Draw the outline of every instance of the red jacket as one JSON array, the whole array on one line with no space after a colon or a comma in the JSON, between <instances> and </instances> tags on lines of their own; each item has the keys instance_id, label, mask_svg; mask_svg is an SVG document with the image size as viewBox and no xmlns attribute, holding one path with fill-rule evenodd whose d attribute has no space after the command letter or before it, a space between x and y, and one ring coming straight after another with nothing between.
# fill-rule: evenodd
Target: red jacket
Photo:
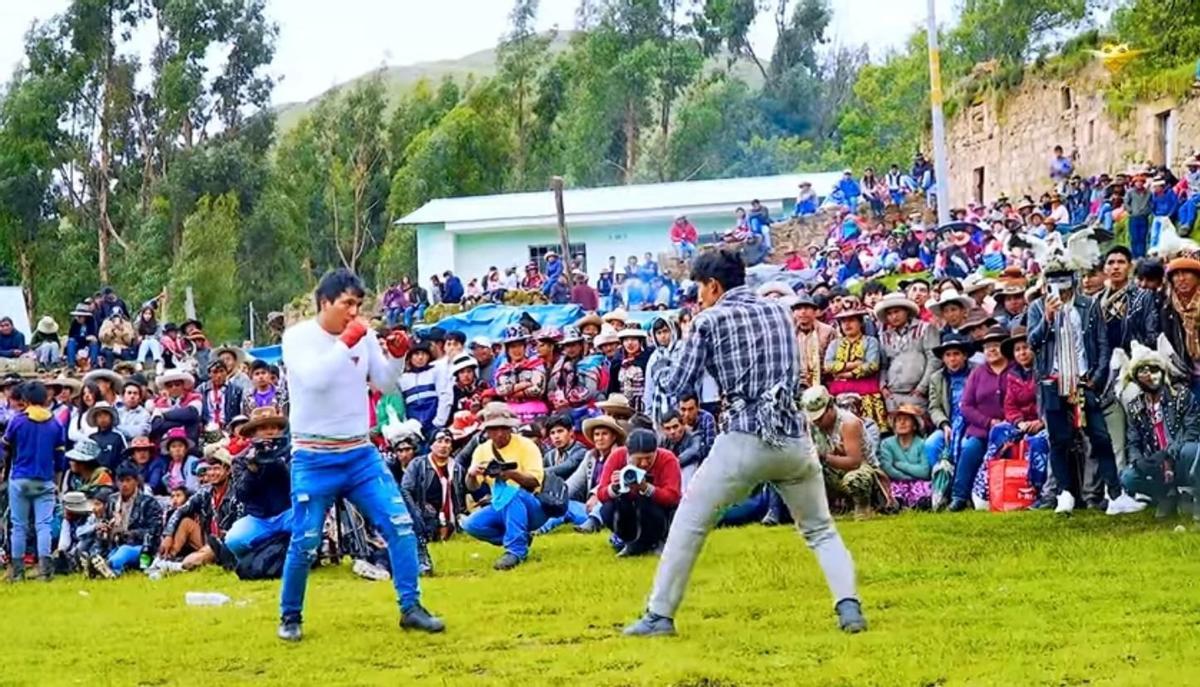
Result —
<instances>
[{"instance_id":1,"label":"red jacket","mask_svg":"<svg viewBox=\"0 0 1200 687\"><path fill-rule=\"evenodd\" d=\"M698 232L694 225L688 221L681 225L677 223L672 224L670 231L670 239L672 243L677 243L686 242L694 244L698 243Z\"/></svg>"},{"instance_id":2,"label":"red jacket","mask_svg":"<svg viewBox=\"0 0 1200 687\"><path fill-rule=\"evenodd\" d=\"M660 448L656 451L656 458L647 475L647 481L655 487L649 498L660 505L670 508L677 506L681 498L681 473L678 460L673 452ZM613 473L628 464L628 453L626 447L618 447L611 452L602 469L598 483L597 498L603 503L612 499L609 489Z\"/></svg>"},{"instance_id":3,"label":"red jacket","mask_svg":"<svg viewBox=\"0 0 1200 687\"><path fill-rule=\"evenodd\" d=\"M1014 424L1024 421L1033 421L1039 419L1037 403L1037 384L1036 375L1031 371L1027 378L1019 372L1016 365L1012 365L1005 374L1004 409L1005 420Z\"/></svg>"}]
</instances>

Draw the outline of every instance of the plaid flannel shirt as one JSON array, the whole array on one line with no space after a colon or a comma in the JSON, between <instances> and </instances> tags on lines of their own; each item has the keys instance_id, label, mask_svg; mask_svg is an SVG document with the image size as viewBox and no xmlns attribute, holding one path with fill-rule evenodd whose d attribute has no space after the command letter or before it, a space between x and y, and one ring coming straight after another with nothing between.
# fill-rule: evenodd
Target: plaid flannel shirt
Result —
<instances>
[{"instance_id":1,"label":"plaid flannel shirt","mask_svg":"<svg viewBox=\"0 0 1200 687\"><path fill-rule=\"evenodd\" d=\"M703 372L708 371L716 380L726 403L726 410L721 417L723 431L746 433L758 436L769 444L779 444L783 439L803 436L804 424L795 403L797 375L798 349L789 312L781 303L759 297L748 287L742 286L730 290L712 307L697 314L688 335L677 345L668 370L661 378L663 387L675 397L695 388Z\"/></svg>"}]
</instances>

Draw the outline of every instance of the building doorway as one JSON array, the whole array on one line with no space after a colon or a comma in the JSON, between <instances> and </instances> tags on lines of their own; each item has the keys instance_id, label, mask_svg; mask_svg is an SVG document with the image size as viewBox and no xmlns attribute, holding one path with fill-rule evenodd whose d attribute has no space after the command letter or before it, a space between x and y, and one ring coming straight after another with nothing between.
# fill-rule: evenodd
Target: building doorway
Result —
<instances>
[{"instance_id":1,"label":"building doorway","mask_svg":"<svg viewBox=\"0 0 1200 687\"><path fill-rule=\"evenodd\" d=\"M985 167L976 167L973 171L973 201L981 206L984 202L985 174Z\"/></svg>"},{"instance_id":2,"label":"building doorway","mask_svg":"<svg viewBox=\"0 0 1200 687\"><path fill-rule=\"evenodd\" d=\"M1153 153L1154 160L1156 164L1172 167L1176 136L1176 120L1174 110L1168 110L1155 115L1155 145Z\"/></svg>"}]
</instances>

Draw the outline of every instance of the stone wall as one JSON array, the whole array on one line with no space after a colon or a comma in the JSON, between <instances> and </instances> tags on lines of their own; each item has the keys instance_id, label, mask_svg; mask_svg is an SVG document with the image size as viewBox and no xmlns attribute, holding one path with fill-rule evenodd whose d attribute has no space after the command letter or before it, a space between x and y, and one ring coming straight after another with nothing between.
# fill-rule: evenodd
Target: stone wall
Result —
<instances>
[{"instance_id":1,"label":"stone wall","mask_svg":"<svg viewBox=\"0 0 1200 687\"><path fill-rule=\"evenodd\" d=\"M1012 199L1028 193L1036 198L1049 188L1049 164L1055 145L1061 145L1068 156L1074 154L1077 172L1084 175L1121 171L1149 161L1181 168L1183 159L1200 146L1200 100L1176 101L1172 99L1140 104L1126 120L1116 121L1106 111L1104 93L1109 76L1098 63L1064 82L1034 76L1027 76L1021 85L1001 99L987 97L959 111L947 124L951 203L960 207L973 200L991 201L1004 192Z\"/></svg>"}]
</instances>

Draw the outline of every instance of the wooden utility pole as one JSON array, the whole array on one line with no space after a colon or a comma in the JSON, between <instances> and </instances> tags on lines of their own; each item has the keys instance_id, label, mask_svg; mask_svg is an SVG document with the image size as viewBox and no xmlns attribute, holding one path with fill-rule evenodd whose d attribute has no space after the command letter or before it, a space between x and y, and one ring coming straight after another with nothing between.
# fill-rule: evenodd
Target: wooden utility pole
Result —
<instances>
[{"instance_id":1,"label":"wooden utility pole","mask_svg":"<svg viewBox=\"0 0 1200 687\"><path fill-rule=\"evenodd\" d=\"M561 259L565 261L564 265L568 280L570 279L570 267L573 257L570 251L568 232L565 222L565 215L563 197L563 180L561 176L553 176L551 180L551 188L554 194L557 219L557 223L562 251Z\"/></svg>"}]
</instances>

